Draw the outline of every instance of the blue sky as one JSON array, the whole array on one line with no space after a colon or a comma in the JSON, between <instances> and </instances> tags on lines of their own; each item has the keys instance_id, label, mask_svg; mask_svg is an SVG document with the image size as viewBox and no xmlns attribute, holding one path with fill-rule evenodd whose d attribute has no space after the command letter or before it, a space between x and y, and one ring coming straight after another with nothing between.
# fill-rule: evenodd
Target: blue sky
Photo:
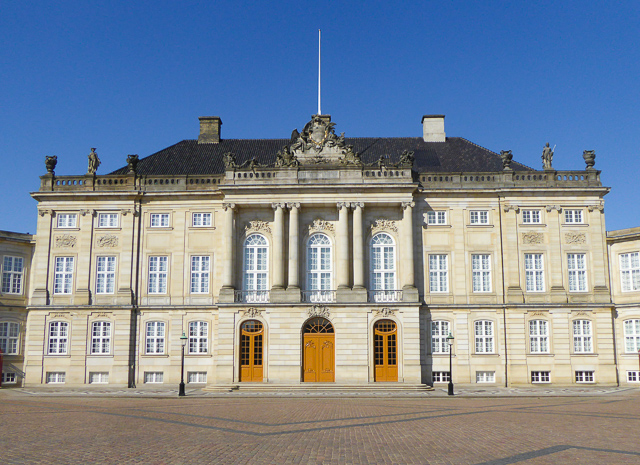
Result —
<instances>
[{"instance_id":1,"label":"blue sky","mask_svg":"<svg viewBox=\"0 0 640 465\"><path fill-rule=\"evenodd\" d=\"M304 125L317 110L317 29L322 29L323 109L347 136L420 136L422 114L446 114L446 135L464 137L493 151L511 149L516 160L539 170L544 142L556 145L554 167L561 170L584 169L583 149L595 149L604 184L613 188L606 198L607 230L640 226L640 190L635 179L639 171L640 77L640 1L491 2L474 1L366 2L340 2L160 1L90 1L5 1L0 8L0 158L3 173L0 229L35 233L36 203L28 193L37 190L46 155L58 155L57 175L85 174L90 147L96 147L102 162L97 174L105 174L124 165L127 154L146 156L181 140L198 137L198 116L215 115L222 117L222 138L283 138Z\"/></svg>"}]
</instances>

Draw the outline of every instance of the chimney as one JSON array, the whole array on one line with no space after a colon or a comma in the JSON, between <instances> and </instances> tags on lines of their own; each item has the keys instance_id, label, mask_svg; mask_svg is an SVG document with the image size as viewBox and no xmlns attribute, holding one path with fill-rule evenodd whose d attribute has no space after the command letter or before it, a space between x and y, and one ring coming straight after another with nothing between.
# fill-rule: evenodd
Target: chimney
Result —
<instances>
[{"instance_id":1,"label":"chimney","mask_svg":"<svg viewBox=\"0 0 640 465\"><path fill-rule=\"evenodd\" d=\"M444 127L444 121L445 115L424 115L422 119L423 129L423 138L425 142L445 142L446 138Z\"/></svg>"},{"instance_id":2,"label":"chimney","mask_svg":"<svg viewBox=\"0 0 640 465\"><path fill-rule=\"evenodd\" d=\"M222 123L220 117L216 116L211 116L207 117L199 117L200 123L200 133L198 139L198 144L207 143L220 143L220 128Z\"/></svg>"}]
</instances>

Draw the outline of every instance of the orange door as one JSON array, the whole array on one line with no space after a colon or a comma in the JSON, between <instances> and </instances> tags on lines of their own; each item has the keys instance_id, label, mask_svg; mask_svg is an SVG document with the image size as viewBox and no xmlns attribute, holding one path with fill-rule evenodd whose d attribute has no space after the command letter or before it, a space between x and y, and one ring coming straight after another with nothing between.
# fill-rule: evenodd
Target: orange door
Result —
<instances>
[{"instance_id":1,"label":"orange door","mask_svg":"<svg viewBox=\"0 0 640 465\"><path fill-rule=\"evenodd\" d=\"M315 318L307 322L303 330L303 382L335 382L335 335L333 331L333 327L329 321L323 318Z\"/></svg>"},{"instance_id":2,"label":"orange door","mask_svg":"<svg viewBox=\"0 0 640 465\"><path fill-rule=\"evenodd\" d=\"M250 320L242 324L241 328L240 343L240 382L259 382L263 381L263 342L264 332L262 323L254 320Z\"/></svg>"},{"instance_id":3,"label":"orange door","mask_svg":"<svg viewBox=\"0 0 640 465\"><path fill-rule=\"evenodd\" d=\"M381 320L374 325L374 364L375 372L374 374L376 382L398 382L397 352L397 328L395 323L390 320Z\"/></svg>"}]
</instances>

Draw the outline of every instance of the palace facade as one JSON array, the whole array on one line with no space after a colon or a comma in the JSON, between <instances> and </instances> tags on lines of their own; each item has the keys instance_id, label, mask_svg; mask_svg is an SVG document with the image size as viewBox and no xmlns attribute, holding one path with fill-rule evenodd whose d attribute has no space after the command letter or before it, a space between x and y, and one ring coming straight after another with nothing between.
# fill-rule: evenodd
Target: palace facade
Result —
<instances>
[{"instance_id":1,"label":"palace facade","mask_svg":"<svg viewBox=\"0 0 640 465\"><path fill-rule=\"evenodd\" d=\"M106 175L96 175L97 155L92 151L87 175L59 177L50 158L38 192L31 194L38 202L38 223L31 267L31 250L3 249L4 259L0 336L1 348L15 347L14 364L23 384L110 385L179 384L183 341L186 383L221 388L259 382L276 384L327 383L363 385L371 383L437 384L449 381L451 355L454 383L510 385L612 385L639 382L638 353L640 346L640 228L605 233L604 197L610 189L602 186L593 151L584 151L585 169L559 172L552 167L552 150L545 148L541 171L513 162L511 152L494 153L462 138L445 136L444 115L424 115L422 137L350 138L336 134L329 115L314 115L300 133L295 129L289 139L235 140L221 138L221 118L201 117L198 140L185 140L147 157L129 156L126 167ZM32 270L19 289L12 284L15 264L10 257L22 257L22 270Z\"/></svg>"}]
</instances>

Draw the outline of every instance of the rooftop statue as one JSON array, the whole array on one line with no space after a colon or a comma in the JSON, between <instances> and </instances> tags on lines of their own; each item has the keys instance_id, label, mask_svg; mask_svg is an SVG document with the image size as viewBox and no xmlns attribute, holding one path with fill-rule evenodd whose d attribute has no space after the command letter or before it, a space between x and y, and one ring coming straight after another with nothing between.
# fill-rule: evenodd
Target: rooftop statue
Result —
<instances>
[{"instance_id":1,"label":"rooftop statue","mask_svg":"<svg viewBox=\"0 0 640 465\"><path fill-rule=\"evenodd\" d=\"M57 164L57 156L53 155L55 156L45 156L45 163L48 175L49 174L55 174L54 171Z\"/></svg>"},{"instance_id":2,"label":"rooftop statue","mask_svg":"<svg viewBox=\"0 0 640 465\"><path fill-rule=\"evenodd\" d=\"M284 145L282 150L277 152L275 167L294 167L299 165L299 161L297 160L296 156L292 154L288 146Z\"/></svg>"},{"instance_id":3,"label":"rooftop statue","mask_svg":"<svg viewBox=\"0 0 640 465\"><path fill-rule=\"evenodd\" d=\"M88 169L87 174L95 174L101 162L100 161L96 152L95 153L96 148L91 148L91 152L88 156Z\"/></svg>"},{"instance_id":4,"label":"rooftop statue","mask_svg":"<svg viewBox=\"0 0 640 465\"><path fill-rule=\"evenodd\" d=\"M137 171L137 166L139 159L138 154L133 154L135 155L127 155L128 172L131 173L136 173Z\"/></svg>"},{"instance_id":5,"label":"rooftop statue","mask_svg":"<svg viewBox=\"0 0 640 465\"><path fill-rule=\"evenodd\" d=\"M223 162L226 170L232 169L237 167L236 160L236 156L233 152L228 152L223 154Z\"/></svg>"},{"instance_id":6,"label":"rooftop statue","mask_svg":"<svg viewBox=\"0 0 640 465\"><path fill-rule=\"evenodd\" d=\"M586 163L586 169L589 170L594 169L593 167L595 163L595 161L596 155L594 150L585 150L583 153L583 157Z\"/></svg>"},{"instance_id":7,"label":"rooftop statue","mask_svg":"<svg viewBox=\"0 0 640 465\"><path fill-rule=\"evenodd\" d=\"M513 158L513 155L511 150L505 151L504 150L500 152L500 155L502 159L503 165L503 170L513 170L510 166L511 163Z\"/></svg>"},{"instance_id":8,"label":"rooftop statue","mask_svg":"<svg viewBox=\"0 0 640 465\"><path fill-rule=\"evenodd\" d=\"M548 141L543 149L542 157L543 167L544 170L548 170L552 169L552 161L554 153L554 150L550 148L550 143L549 145Z\"/></svg>"},{"instance_id":9,"label":"rooftop statue","mask_svg":"<svg viewBox=\"0 0 640 465\"><path fill-rule=\"evenodd\" d=\"M414 152L412 151L404 150L400 157L399 166L406 167L412 167L415 160Z\"/></svg>"}]
</instances>

